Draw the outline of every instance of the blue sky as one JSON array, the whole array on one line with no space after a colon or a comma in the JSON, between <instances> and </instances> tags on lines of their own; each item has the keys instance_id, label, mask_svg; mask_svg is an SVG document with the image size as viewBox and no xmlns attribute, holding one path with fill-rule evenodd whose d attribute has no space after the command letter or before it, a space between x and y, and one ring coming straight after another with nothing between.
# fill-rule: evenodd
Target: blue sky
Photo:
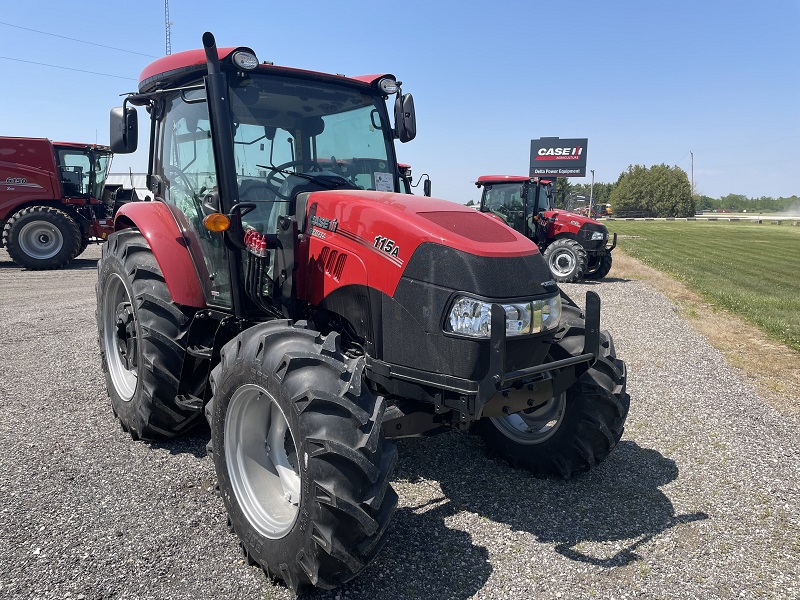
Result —
<instances>
[{"instance_id":1,"label":"blue sky","mask_svg":"<svg viewBox=\"0 0 800 600\"><path fill-rule=\"evenodd\" d=\"M412 164L415 174L430 173L435 196L464 203L479 196L473 183L480 174L528 174L530 139L548 136L589 138L588 164L598 182L612 182L631 164L674 164L689 172L693 153L696 191L714 197L736 192L751 197L800 195L800 0L779 0L761 3L719 0L524 2L467 3L462 1L336 2L310 0L293 3L260 0L219 2L171 0L170 9L172 53L198 47L203 31L213 31L220 46L250 45L261 59L295 67L352 75L390 72L403 81L403 90L415 96L419 133L413 142L397 145L399 161ZM0 135L39 136L57 140L108 143L108 109L121 104L120 94L135 89L141 68L165 53L164 1L60 3L33 0L5 4L0 19ZM112 172L146 171L145 136L138 153L115 157ZM92 45L54 36L90 41Z\"/></svg>"}]
</instances>

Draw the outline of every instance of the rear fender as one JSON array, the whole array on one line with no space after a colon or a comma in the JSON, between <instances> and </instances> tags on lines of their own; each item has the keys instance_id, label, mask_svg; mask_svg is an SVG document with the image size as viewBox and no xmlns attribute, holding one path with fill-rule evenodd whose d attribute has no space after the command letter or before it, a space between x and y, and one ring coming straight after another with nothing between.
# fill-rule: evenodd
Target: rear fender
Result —
<instances>
[{"instance_id":1,"label":"rear fender","mask_svg":"<svg viewBox=\"0 0 800 600\"><path fill-rule=\"evenodd\" d=\"M115 231L133 227L137 228L146 239L161 269L173 301L178 304L199 308L207 308L202 288L184 237L167 205L160 201L128 203L122 206L115 217Z\"/></svg>"}]
</instances>

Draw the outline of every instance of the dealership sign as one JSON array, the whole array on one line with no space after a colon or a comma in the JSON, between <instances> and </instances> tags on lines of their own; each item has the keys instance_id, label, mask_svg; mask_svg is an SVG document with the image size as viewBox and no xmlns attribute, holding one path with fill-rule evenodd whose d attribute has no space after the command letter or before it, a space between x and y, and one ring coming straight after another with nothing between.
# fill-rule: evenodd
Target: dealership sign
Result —
<instances>
[{"instance_id":1,"label":"dealership sign","mask_svg":"<svg viewBox=\"0 0 800 600\"><path fill-rule=\"evenodd\" d=\"M536 177L546 176L553 177L586 177L586 172L588 138L572 139L562 139L554 137L536 139L531 141L530 168L529 177Z\"/></svg>"}]
</instances>

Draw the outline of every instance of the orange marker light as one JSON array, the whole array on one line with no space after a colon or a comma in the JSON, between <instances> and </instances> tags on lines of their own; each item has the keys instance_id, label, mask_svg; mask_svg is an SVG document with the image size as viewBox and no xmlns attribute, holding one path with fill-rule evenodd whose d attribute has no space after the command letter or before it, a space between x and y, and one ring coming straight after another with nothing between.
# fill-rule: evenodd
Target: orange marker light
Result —
<instances>
[{"instance_id":1,"label":"orange marker light","mask_svg":"<svg viewBox=\"0 0 800 600\"><path fill-rule=\"evenodd\" d=\"M224 232L230 227L230 220L226 215L219 213L212 213L204 218L203 223L207 230L214 232Z\"/></svg>"}]
</instances>

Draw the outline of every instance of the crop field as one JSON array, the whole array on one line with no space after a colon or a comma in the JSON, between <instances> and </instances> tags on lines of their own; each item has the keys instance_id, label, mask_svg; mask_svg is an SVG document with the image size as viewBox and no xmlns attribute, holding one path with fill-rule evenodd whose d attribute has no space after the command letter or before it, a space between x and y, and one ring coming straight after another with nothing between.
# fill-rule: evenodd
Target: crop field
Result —
<instances>
[{"instance_id":1,"label":"crop field","mask_svg":"<svg viewBox=\"0 0 800 600\"><path fill-rule=\"evenodd\" d=\"M618 245L622 251L650 266L674 276L698 292L710 302L734 313L759 327L769 335L800 352L800 227L784 224L775 226L770 220L760 224L753 222L651 221L613 221L606 222L610 231L619 235Z\"/></svg>"}]
</instances>

